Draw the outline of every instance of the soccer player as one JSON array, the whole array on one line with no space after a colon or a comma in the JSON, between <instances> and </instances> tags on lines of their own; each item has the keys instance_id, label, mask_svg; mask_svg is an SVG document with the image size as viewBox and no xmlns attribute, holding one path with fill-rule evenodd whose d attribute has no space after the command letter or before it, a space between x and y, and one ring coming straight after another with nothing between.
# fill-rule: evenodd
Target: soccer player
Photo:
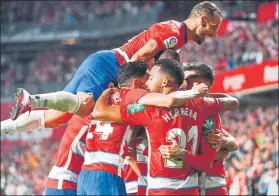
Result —
<instances>
[{"instance_id":1,"label":"soccer player","mask_svg":"<svg viewBox=\"0 0 279 196\"><path fill-rule=\"evenodd\" d=\"M150 28L142 32L120 47L113 50L100 51L91 55L81 64L70 83L65 87L63 91L52 93L38 95L32 101L36 102L36 107L49 107L49 105L54 105L53 109L57 109L63 112L63 106L65 111L72 110L70 111L87 116L93 108L93 104L88 103L88 106L85 102L81 108L77 112L75 105L82 101L70 96L67 92L75 94L79 91L87 93L93 93L94 99L96 101L106 87L107 88L109 82L116 81L117 77L117 70L120 66L129 61L142 61L147 63L153 59L157 53L165 49L170 48L178 49L191 40L199 44L202 44L206 36L211 37L215 37L222 20L221 12L217 6L211 2L205 1L195 5L187 19L181 22L172 20L153 24ZM24 113L30 109L30 101L27 95L21 88L16 95L17 102L11 114L11 119L16 119L19 115ZM58 118L66 114L62 113L52 113L52 119ZM43 118L44 113L42 112L35 115L38 121ZM73 105L69 106L64 106L67 101L68 102ZM58 101L62 104L52 104Z\"/></svg>"},{"instance_id":2,"label":"soccer player","mask_svg":"<svg viewBox=\"0 0 279 196\"><path fill-rule=\"evenodd\" d=\"M224 158L226 158L230 152L237 150L238 146L235 138L222 128L219 127L223 136L221 142L221 146L217 146L216 148L220 148L217 152L212 168L206 171L206 176L202 175L200 178L202 182L201 183L201 190L202 194L211 195L228 195L225 178ZM188 62L183 64L183 68L187 85L186 89L192 89L193 85L203 83L207 85L210 90L214 82L214 72L212 68L208 65L204 63L200 62ZM162 155L168 158L175 156L177 157L176 152L180 151L178 144L172 146L161 146L160 151ZM204 130L210 128L214 123L216 127L221 123L219 115L217 115L209 119L207 119L204 124ZM208 143L214 146L217 142L214 133L209 133L207 139ZM212 97L224 96L224 94L213 93L208 95ZM200 154L206 154L201 146Z\"/></svg>"},{"instance_id":3,"label":"soccer player","mask_svg":"<svg viewBox=\"0 0 279 196\"><path fill-rule=\"evenodd\" d=\"M79 177L78 186L78 194L85 195L96 195L103 194L107 195L116 194L126 194L125 185L124 181L121 177L121 171L124 159L124 147L127 142L131 134L130 131L130 127L124 124L114 124L98 121L90 126L86 141L86 148L82 170ZM149 95L157 95L153 102L153 105L161 105L166 96L157 93L149 93L149 91L137 88L137 84L144 83L147 81L148 77L146 64L142 62L131 62L119 68L118 86L121 87L115 94L113 94L110 100L111 104L118 105L141 102L141 101L146 100L151 104L153 98ZM105 182L111 182L109 188ZM186 100L178 100L183 102L184 104Z\"/></svg>"},{"instance_id":4,"label":"soccer player","mask_svg":"<svg viewBox=\"0 0 279 196\"><path fill-rule=\"evenodd\" d=\"M81 167L84 161L84 156L85 140L90 122L93 119L89 117L87 118L82 118L76 115L74 115L70 121L63 135L62 140L59 146L58 152L55 164L52 168L48 176L45 193L47 195L77 195L77 187L78 177L81 170Z\"/></svg>"},{"instance_id":5,"label":"soccer player","mask_svg":"<svg viewBox=\"0 0 279 196\"><path fill-rule=\"evenodd\" d=\"M135 130L133 130L133 131L130 142L129 141L127 152L124 163L124 167L122 176L125 181L126 188L128 196L129 195L145 195L146 193L147 181L146 176L147 178L147 170L148 148L148 142L145 129L141 126L136 126Z\"/></svg>"},{"instance_id":6,"label":"soccer player","mask_svg":"<svg viewBox=\"0 0 279 196\"><path fill-rule=\"evenodd\" d=\"M144 125L147 131L149 143L148 161L147 194L159 194L163 195L178 194L199 194L198 183L198 175L191 175L195 172L190 166L202 169L211 163L214 157L212 157L212 160L205 156L200 155L196 155L197 149L199 145L202 125L205 119L222 111L231 110L237 108L239 104L237 99L230 97L214 99L212 98L198 98L188 101L184 107L161 108L149 107L139 104L132 104L125 106L110 106L107 101L113 90L111 89L105 91L96 103L93 113L93 117L100 120L111 121L115 123L127 123L133 125ZM165 59L161 59L155 63L150 72L150 76L147 85L149 89L165 94L167 94L175 90L179 89L184 79L184 74L180 64L174 61ZM182 148L187 150L187 154L184 159L177 160L175 159L163 159L158 148L163 144L167 144L177 139Z\"/></svg>"}]
</instances>

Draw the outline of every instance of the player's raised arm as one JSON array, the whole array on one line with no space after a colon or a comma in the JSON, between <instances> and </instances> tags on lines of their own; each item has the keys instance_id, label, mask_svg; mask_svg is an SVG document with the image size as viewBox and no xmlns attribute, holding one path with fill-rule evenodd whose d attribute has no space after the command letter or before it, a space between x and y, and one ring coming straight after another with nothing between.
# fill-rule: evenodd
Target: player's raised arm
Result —
<instances>
[{"instance_id":1,"label":"player's raised arm","mask_svg":"<svg viewBox=\"0 0 279 196\"><path fill-rule=\"evenodd\" d=\"M143 47L134 54L130 60L131 61L138 61L149 62L159 51L160 53L160 48L158 44L154 39L150 39Z\"/></svg>"}]
</instances>

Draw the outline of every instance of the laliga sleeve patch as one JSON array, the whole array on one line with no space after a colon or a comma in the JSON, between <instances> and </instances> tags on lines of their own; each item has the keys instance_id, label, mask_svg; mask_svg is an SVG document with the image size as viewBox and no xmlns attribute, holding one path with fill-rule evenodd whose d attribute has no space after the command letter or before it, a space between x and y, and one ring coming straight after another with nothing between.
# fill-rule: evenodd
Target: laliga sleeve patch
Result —
<instances>
[{"instance_id":1,"label":"laliga sleeve patch","mask_svg":"<svg viewBox=\"0 0 279 196\"><path fill-rule=\"evenodd\" d=\"M166 47L167 48L172 48L178 43L178 39L175 37L173 36L169 38L165 40L164 39L164 43Z\"/></svg>"},{"instance_id":2,"label":"laliga sleeve patch","mask_svg":"<svg viewBox=\"0 0 279 196\"><path fill-rule=\"evenodd\" d=\"M143 104L131 104L129 105L128 106L128 113L131 115L135 114L135 113L143 111L145 108Z\"/></svg>"},{"instance_id":3,"label":"laliga sleeve patch","mask_svg":"<svg viewBox=\"0 0 279 196\"><path fill-rule=\"evenodd\" d=\"M209 118L204 121L202 129L202 133L204 136L208 136L208 134L214 132L215 128L215 123L213 119L211 118Z\"/></svg>"}]
</instances>

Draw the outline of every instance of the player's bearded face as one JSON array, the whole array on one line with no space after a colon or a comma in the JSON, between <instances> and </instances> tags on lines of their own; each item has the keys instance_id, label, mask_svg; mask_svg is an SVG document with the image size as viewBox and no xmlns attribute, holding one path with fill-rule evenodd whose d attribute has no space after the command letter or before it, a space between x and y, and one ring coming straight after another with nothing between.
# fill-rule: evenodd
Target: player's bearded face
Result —
<instances>
[{"instance_id":1,"label":"player's bearded face","mask_svg":"<svg viewBox=\"0 0 279 196\"><path fill-rule=\"evenodd\" d=\"M198 44L201 45L204 41L206 37L216 37L218 30L219 27L222 21L222 18L219 16L217 15L211 18L207 18L206 16L201 17L201 24L197 27L196 31L196 35L193 36L193 40Z\"/></svg>"},{"instance_id":2,"label":"player's bearded face","mask_svg":"<svg viewBox=\"0 0 279 196\"><path fill-rule=\"evenodd\" d=\"M204 41L206 36L207 30L205 27L199 26L196 31L196 34L194 42L195 40L197 44L201 45Z\"/></svg>"}]
</instances>

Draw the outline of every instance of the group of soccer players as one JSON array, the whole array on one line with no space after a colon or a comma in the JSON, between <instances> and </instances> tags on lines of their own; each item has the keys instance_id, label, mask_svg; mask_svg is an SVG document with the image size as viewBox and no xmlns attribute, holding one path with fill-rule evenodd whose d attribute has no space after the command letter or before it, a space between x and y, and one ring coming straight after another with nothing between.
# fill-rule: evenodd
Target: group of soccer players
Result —
<instances>
[{"instance_id":1,"label":"group of soccer players","mask_svg":"<svg viewBox=\"0 0 279 196\"><path fill-rule=\"evenodd\" d=\"M222 20L221 13L218 7L212 3L206 1L196 5L192 10L190 16L182 22L172 20L155 24L130 40L119 48L95 53L90 56L81 64L73 78L63 91L44 94L31 95L23 89L19 89L16 94L16 104L11 113L11 118L1 122L1 134L6 134L48 127L57 127L69 123L60 144L56 161L49 174L46 189L46 195L123 195L127 194L136 195L152 194L171 195L227 194L223 161L229 152L237 149L237 145L233 137L222 128L219 113L237 108L239 104L238 100L225 94L209 94L210 89L214 82L214 69L205 63L197 62L179 63L179 55L174 49L178 49L191 40L201 45L206 37L215 37ZM37 108L48 108L48 110L41 110Z\"/></svg>"}]
</instances>

